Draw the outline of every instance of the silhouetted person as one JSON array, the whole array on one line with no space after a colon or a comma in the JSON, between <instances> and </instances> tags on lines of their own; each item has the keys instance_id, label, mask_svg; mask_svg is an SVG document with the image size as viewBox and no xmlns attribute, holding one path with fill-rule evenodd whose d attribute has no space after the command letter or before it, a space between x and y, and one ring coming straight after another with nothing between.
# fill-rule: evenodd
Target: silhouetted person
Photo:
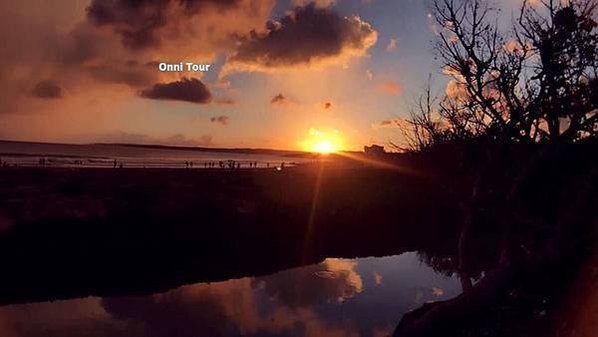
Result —
<instances>
[{"instance_id":1,"label":"silhouetted person","mask_svg":"<svg viewBox=\"0 0 598 337\"><path fill-rule=\"evenodd\" d=\"M117 161L118 160L114 159L113 164L113 168L116 168L117 166Z\"/></svg>"}]
</instances>

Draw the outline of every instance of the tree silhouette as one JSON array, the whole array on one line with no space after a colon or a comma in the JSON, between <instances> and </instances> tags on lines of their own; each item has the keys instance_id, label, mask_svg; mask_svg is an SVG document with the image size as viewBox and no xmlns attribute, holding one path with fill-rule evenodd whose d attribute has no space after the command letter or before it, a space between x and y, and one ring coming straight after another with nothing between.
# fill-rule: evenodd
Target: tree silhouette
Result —
<instances>
[{"instance_id":1,"label":"tree silhouette","mask_svg":"<svg viewBox=\"0 0 598 337\"><path fill-rule=\"evenodd\" d=\"M434 98L430 83L415 105L410 118L402 125L408 149L435 154L445 151L444 158L467 152L475 153L469 161L463 161L459 166L469 178L470 195L465 197L456 258L451 265L463 285L463 295L443 303L429 304L403 317L394 336L424 336L447 335L446 329L467 321L470 316L504 299L512 285L524 277L532 278L568 256L574 256L580 233L587 224L597 221L595 213L596 146L598 138L598 28L595 17L598 0L552 0L524 1L509 30L501 31L498 21L499 9L482 0L435 0L432 5L435 39L434 48L443 73L450 77L444 95ZM475 233L493 226L497 234L496 265L477 282L472 282L471 259ZM456 180L450 168L446 168L445 180ZM562 164L567 160L580 164Z\"/></svg>"},{"instance_id":2,"label":"tree silhouette","mask_svg":"<svg viewBox=\"0 0 598 337\"><path fill-rule=\"evenodd\" d=\"M432 102L429 88L419 101L409 119L406 134L409 148L418 150L449 141L484 137L506 143L577 142L598 136L598 31L596 22L592 16L598 4L597 0L571 0L567 1L545 0L533 5L525 0L511 29L503 32L499 29L498 18L499 10L480 0L438 0L433 3L436 39L434 46L443 73L451 77L445 95Z\"/></svg>"}]
</instances>

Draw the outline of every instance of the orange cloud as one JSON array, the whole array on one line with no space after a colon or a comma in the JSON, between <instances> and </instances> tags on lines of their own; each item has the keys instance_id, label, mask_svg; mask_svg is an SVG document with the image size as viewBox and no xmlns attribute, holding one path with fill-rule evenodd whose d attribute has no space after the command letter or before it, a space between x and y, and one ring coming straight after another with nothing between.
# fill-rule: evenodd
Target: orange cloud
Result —
<instances>
[{"instance_id":1,"label":"orange cloud","mask_svg":"<svg viewBox=\"0 0 598 337\"><path fill-rule=\"evenodd\" d=\"M397 95L401 93L402 92L402 88L398 83L389 80L389 81L382 82L378 84L377 89L381 92L391 95Z\"/></svg>"}]
</instances>

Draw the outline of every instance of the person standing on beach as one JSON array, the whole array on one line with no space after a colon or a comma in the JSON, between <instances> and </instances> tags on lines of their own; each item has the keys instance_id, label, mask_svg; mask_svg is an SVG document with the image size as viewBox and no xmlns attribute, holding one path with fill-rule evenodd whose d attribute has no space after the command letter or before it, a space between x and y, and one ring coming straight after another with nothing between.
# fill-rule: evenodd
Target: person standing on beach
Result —
<instances>
[{"instance_id":1,"label":"person standing on beach","mask_svg":"<svg viewBox=\"0 0 598 337\"><path fill-rule=\"evenodd\" d=\"M117 166L117 161L118 160L114 159L113 164L113 168L116 168Z\"/></svg>"}]
</instances>

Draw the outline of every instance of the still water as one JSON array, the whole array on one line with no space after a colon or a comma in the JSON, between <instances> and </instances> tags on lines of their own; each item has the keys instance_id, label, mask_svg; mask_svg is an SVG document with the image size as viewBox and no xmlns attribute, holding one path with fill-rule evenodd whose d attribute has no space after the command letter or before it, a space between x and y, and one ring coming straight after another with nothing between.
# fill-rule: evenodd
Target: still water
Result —
<instances>
[{"instance_id":1,"label":"still water","mask_svg":"<svg viewBox=\"0 0 598 337\"><path fill-rule=\"evenodd\" d=\"M141 296L101 298L94 297L41 303L0 306L0 336L8 337L99 336L133 337L140 336L164 337L181 336L356 336L370 337L385 336L391 333L403 314L427 302L452 298L460 293L460 284L457 279L439 274L420 260L417 253L406 253L395 256L378 258L328 259L319 264L286 270L268 276L250 277L219 282L188 285L163 293Z\"/></svg>"}]
</instances>

